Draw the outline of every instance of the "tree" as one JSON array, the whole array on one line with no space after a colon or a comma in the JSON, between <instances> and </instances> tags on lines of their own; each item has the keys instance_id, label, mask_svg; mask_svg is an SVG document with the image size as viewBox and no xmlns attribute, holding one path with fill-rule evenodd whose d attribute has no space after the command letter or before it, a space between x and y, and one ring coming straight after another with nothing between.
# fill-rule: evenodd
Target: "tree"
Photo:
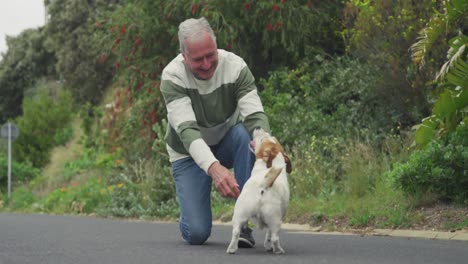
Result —
<instances>
[{"instance_id":1,"label":"tree","mask_svg":"<svg viewBox=\"0 0 468 264\"><path fill-rule=\"evenodd\" d=\"M377 68L382 74L380 83L375 87L376 95L383 99L382 104L387 106L387 111L380 113L382 117L392 121L394 125L404 128L412 127L416 123L427 113L429 109L424 90L420 89L432 76L432 62L428 64L425 71L417 71L416 67L411 64L411 58L408 50L417 34L419 28L423 27L425 19L430 17L434 5L433 0L403 0L399 1L387 0L364 1L360 0L349 0L344 11L344 21L347 29L343 33L347 46L347 53L364 61ZM437 50L433 50L435 64L442 59L443 53Z\"/></svg>"},{"instance_id":2,"label":"tree","mask_svg":"<svg viewBox=\"0 0 468 264\"><path fill-rule=\"evenodd\" d=\"M25 91L34 87L39 78L49 76L55 76L54 66L56 60L53 52L46 50L44 46L45 36L43 27L38 29L29 29L24 31L16 37L7 37L7 41L8 51L3 55L3 59L0 63L0 122L2 123L9 118L15 117L22 114L22 103Z\"/></svg>"},{"instance_id":3,"label":"tree","mask_svg":"<svg viewBox=\"0 0 468 264\"><path fill-rule=\"evenodd\" d=\"M90 1L64 0L62 1L47 1L46 4L49 12L50 18L46 28L48 36L47 47L56 53L57 60L56 69L61 78L64 82L65 86L71 90L75 101L80 102L84 102L89 101L93 103L98 103L108 85L112 77L112 69L109 63L104 60L99 60L99 55L102 54L102 50L98 43L95 42L93 37L96 31L99 27L95 20L97 14L105 13L116 1L110 0Z\"/></svg>"},{"instance_id":4,"label":"tree","mask_svg":"<svg viewBox=\"0 0 468 264\"><path fill-rule=\"evenodd\" d=\"M461 122L468 123L468 62L467 64L468 52L467 48L468 42L468 37L464 35L464 31L468 26L468 2L465 0L446 0L444 4L442 12L436 11L425 27L419 33L418 41L412 45L411 49L413 62L423 67L430 52L440 38L445 37L452 36L448 42L450 48L447 53L447 60L441 68L434 81L438 86L438 98L435 102L432 111L432 115L424 119L422 123L418 127L415 142L424 147L434 136L438 137L454 131Z\"/></svg>"}]
</instances>

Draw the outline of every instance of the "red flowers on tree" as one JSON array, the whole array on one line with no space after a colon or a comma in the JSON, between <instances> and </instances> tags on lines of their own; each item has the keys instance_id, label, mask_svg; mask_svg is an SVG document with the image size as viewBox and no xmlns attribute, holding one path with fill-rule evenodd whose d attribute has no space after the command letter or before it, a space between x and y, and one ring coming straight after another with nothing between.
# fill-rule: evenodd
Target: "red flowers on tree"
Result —
<instances>
[{"instance_id":1,"label":"red flowers on tree","mask_svg":"<svg viewBox=\"0 0 468 264\"><path fill-rule=\"evenodd\" d=\"M279 9L279 8L275 3L275 6L274 4L272 8L273 10L274 11L278 11Z\"/></svg>"},{"instance_id":2,"label":"red flowers on tree","mask_svg":"<svg viewBox=\"0 0 468 264\"><path fill-rule=\"evenodd\" d=\"M245 10L249 11L251 8L251 4L250 3L246 3L244 7L245 9Z\"/></svg>"},{"instance_id":3,"label":"red flowers on tree","mask_svg":"<svg viewBox=\"0 0 468 264\"><path fill-rule=\"evenodd\" d=\"M139 37L135 37L135 47L137 47L138 48L141 44L142 43L140 38Z\"/></svg>"},{"instance_id":4,"label":"red flowers on tree","mask_svg":"<svg viewBox=\"0 0 468 264\"><path fill-rule=\"evenodd\" d=\"M193 4L192 7L192 14L195 14L197 12L198 6L197 4Z\"/></svg>"},{"instance_id":5,"label":"red flowers on tree","mask_svg":"<svg viewBox=\"0 0 468 264\"><path fill-rule=\"evenodd\" d=\"M279 29L282 25L282 24L279 20L276 24L276 29Z\"/></svg>"},{"instance_id":6,"label":"red flowers on tree","mask_svg":"<svg viewBox=\"0 0 468 264\"><path fill-rule=\"evenodd\" d=\"M106 55L102 54L99 58L99 60L102 64L103 63L106 61Z\"/></svg>"}]
</instances>

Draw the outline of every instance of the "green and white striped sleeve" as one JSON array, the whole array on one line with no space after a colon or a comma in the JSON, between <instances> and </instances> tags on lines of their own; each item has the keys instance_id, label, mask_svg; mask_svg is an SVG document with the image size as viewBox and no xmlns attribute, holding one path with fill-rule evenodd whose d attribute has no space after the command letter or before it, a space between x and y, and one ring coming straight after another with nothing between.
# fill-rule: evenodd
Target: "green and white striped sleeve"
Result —
<instances>
[{"instance_id":1,"label":"green and white striped sleeve","mask_svg":"<svg viewBox=\"0 0 468 264\"><path fill-rule=\"evenodd\" d=\"M206 172L207 172L210 165L217 160L206 143L201 136L200 129L197 123L191 100L187 95L184 88L165 77L163 72L163 76L161 86L161 91L165 101L168 114L168 121L170 125L176 132L185 149L199 166Z\"/></svg>"}]
</instances>

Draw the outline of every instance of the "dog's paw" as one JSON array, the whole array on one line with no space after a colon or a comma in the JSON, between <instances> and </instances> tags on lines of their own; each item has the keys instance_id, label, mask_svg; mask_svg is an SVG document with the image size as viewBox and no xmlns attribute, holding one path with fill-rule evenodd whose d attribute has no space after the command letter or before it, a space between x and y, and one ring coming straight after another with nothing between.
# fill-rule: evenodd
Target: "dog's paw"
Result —
<instances>
[{"instance_id":1,"label":"dog's paw","mask_svg":"<svg viewBox=\"0 0 468 264\"><path fill-rule=\"evenodd\" d=\"M281 255L281 254L285 254L285 250L281 247L280 246L272 250L274 254Z\"/></svg>"},{"instance_id":2,"label":"dog's paw","mask_svg":"<svg viewBox=\"0 0 468 264\"><path fill-rule=\"evenodd\" d=\"M265 240L264 245L265 251L270 252L274 251L273 250L271 243L271 241L269 240Z\"/></svg>"},{"instance_id":3,"label":"dog's paw","mask_svg":"<svg viewBox=\"0 0 468 264\"><path fill-rule=\"evenodd\" d=\"M231 254L235 254L238 248L237 243L236 241L231 241L231 242L226 251L226 253Z\"/></svg>"},{"instance_id":4,"label":"dog's paw","mask_svg":"<svg viewBox=\"0 0 468 264\"><path fill-rule=\"evenodd\" d=\"M231 254L235 254L237 250L238 249L229 247L226 252L226 253Z\"/></svg>"}]
</instances>

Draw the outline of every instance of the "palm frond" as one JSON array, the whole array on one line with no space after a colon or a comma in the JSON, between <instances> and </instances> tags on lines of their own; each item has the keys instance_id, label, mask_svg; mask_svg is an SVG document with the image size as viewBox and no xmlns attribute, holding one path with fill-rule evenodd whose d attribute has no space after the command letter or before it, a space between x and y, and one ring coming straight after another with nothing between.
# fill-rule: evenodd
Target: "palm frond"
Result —
<instances>
[{"instance_id":1,"label":"palm frond","mask_svg":"<svg viewBox=\"0 0 468 264\"><path fill-rule=\"evenodd\" d=\"M425 63L425 59L426 55L436 41L440 36L444 32L446 24L446 17L440 14L436 14L427 24L426 27L419 32L418 41L410 47L412 59L415 64L419 64L422 67Z\"/></svg>"},{"instance_id":2,"label":"palm frond","mask_svg":"<svg viewBox=\"0 0 468 264\"><path fill-rule=\"evenodd\" d=\"M466 17L466 16L468 12L468 1L464 0L447 0L445 6L448 19L448 23L451 24L455 21L456 21L460 18Z\"/></svg>"},{"instance_id":3,"label":"palm frond","mask_svg":"<svg viewBox=\"0 0 468 264\"><path fill-rule=\"evenodd\" d=\"M432 18L420 32L416 42L410 48L413 62L420 65L420 67L424 66L426 55L438 38L445 32L451 31L456 24L455 22L466 17L468 13L468 1L464 0L446 0L445 3L444 13L436 12Z\"/></svg>"},{"instance_id":4,"label":"palm frond","mask_svg":"<svg viewBox=\"0 0 468 264\"><path fill-rule=\"evenodd\" d=\"M466 41L460 45L460 41L468 38L462 38L463 36L459 37L461 38L456 38L448 53L449 60L444 64L436 77L436 80L439 81L446 78L452 84L456 86L467 87L468 77L468 69L467 56L465 51L468 43Z\"/></svg>"}]
</instances>

